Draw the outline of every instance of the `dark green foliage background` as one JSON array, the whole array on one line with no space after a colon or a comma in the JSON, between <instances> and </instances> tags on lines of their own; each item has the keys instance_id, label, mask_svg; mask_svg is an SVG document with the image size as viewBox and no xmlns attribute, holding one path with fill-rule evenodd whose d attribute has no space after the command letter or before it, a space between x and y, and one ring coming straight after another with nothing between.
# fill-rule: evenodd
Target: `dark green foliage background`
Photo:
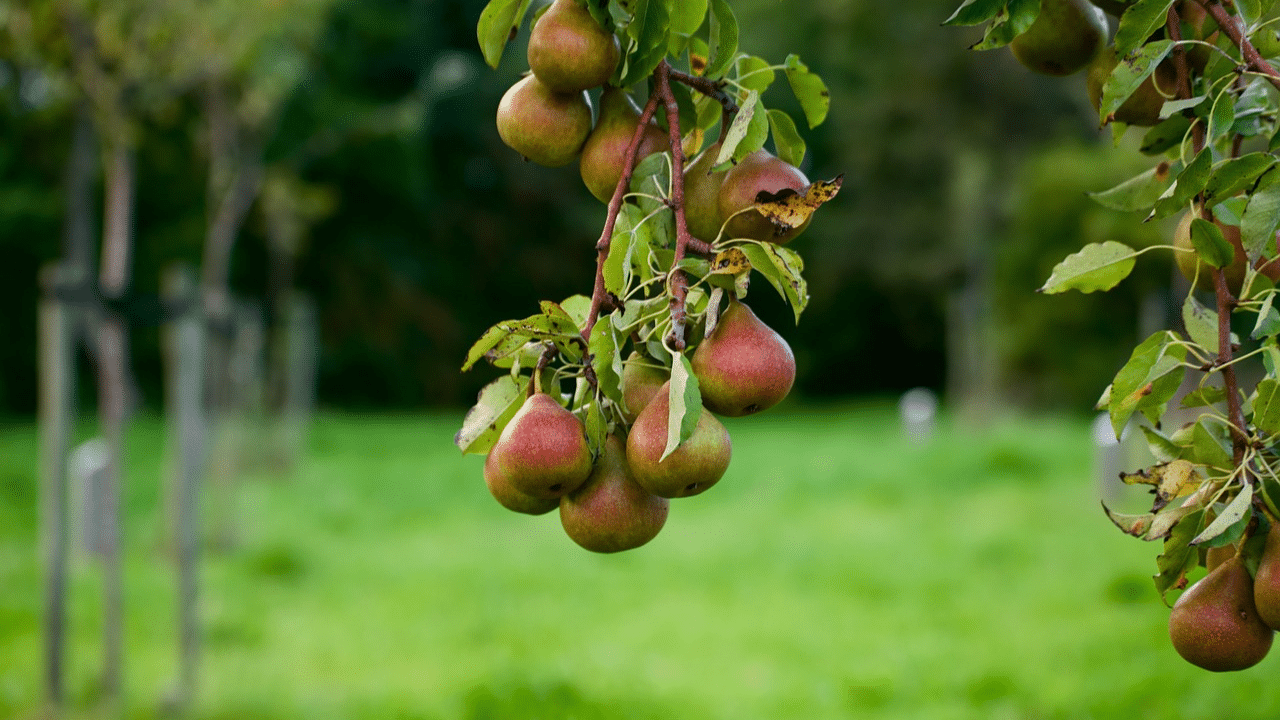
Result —
<instances>
[{"instance_id":1,"label":"dark green foliage background","mask_svg":"<svg viewBox=\"0 0 1280 720\"><path fill-rule=\"evenodd\" d=\"M1149 273L1104 296L1040 298L1033 294L1056 260L1090 240L1116 239L1145 244L1162 229L1134 230L1140 218L1111 214L1085 200L1083 191L1103 189L1142 167L1119 166L1108 135L1095 131L1080 77L1058 80L1032 77L1003 51L978 54L964 48L978 38L940 25L955 5L949 0L886 4L864 0L813 3L737 0L744 50L778 61L795 51L827 81L834 99L827 123L807 133L811 179L846 173L844 190L794 246L806 258L813 300L799 327L763 282L750 300L760 316L790 339L799 360L798 390L805 395L890 393L921 384L941 389L947 381L946 297L976 272L985 279L995 338L988 361L1013 401L1087 409L1136 341L1138 298L1166 281L1168 262L1144 257ZM493 321L530 314L539 300L590 291L595 238L605 211L585 190L573 167L553 171L526 164L500 143L492 121L499 96L524 68L522 36L510 47L498 73L482 65L474 28L484 0L345 0L335 5L305 81L293 94L267 154L336 197L335 210L310 231L297 282L318 299L322 320L321 401L351 408L467 404L490 372L457 373L467 346ZM68 108L57 104L36 109L20 100L23 70L0 56L0 280L6 342L0 344L0 412L26 413L34 409L34 279L37 266L58 256L61 228L61 179L71 133ZM198 148L199 103L183 98L148 120L141 149L136 288L154 294L160 267L178 259L197 261L203 232L206 159ZM245 296L264 294L268 259L260 217L254 213L242 236L234 264L234 285ZM976 206L956 207L951 199L954 159L963 152L985 159L991 179ZM159 405L157 334L153 327L135 333L133 362L148 404ZM977 241L957 236L966 215L988 218ZM440 83L448 68L465 70L462 84Z\"/></svg>"}]
</instances>

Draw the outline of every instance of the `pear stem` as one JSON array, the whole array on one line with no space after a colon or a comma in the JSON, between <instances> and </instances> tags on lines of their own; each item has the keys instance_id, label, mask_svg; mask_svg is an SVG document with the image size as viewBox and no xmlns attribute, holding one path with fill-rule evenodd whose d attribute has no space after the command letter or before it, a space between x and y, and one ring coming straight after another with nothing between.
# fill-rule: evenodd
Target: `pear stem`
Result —
<instances>
[{"instance_id":1,"label":"pear stem","mask_svg":"<svg viewBox=\"0 0 1280 720\"><path fill-rule=\"evenodd\" d=\"M669 132L669 140L672 156L672 185L669 203L674 209L676 232L676 246L670 278L670 311L672 323L669 339L672 348L682 351L686 346L685 333L686 329L688 278L679 265L686 255L692 238L687 227L684 196L684 164L683 143L679 120L679 109L670 85L672 69L664 59L655 70L655 95L664 104Z\"/></svg>"},{"instance_id":2,"label":"pear stem","mask_svg":"<svg viewBox=\"0 0 1280 720\"><path fill-rule=\"evenodd\" d=\"M1220 27L1234 44L1239 48L1243 59L1251 69L1265 76L1268 81L1275 87L1280 88L1280 73L1259 52L1244 35L1240 27L1231 15L1218 0L1194 0L1200 5L1217 21Z\"/></svg>"}]
</instances>

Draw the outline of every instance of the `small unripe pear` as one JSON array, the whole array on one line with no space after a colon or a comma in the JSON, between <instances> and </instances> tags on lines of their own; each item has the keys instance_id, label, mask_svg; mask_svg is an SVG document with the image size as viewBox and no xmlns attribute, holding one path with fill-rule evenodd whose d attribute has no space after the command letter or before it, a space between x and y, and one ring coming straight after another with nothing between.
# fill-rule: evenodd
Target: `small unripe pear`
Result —
<instances>
[{"instance_id":1,"label":"small unripe pear","mask_svg":"<svg viewBox=\"0 0 1280 720\"><path fill-rule=\"evenodd\" d=\"M594 552L609 553L633 549L645 544L656 536L662 528L668 515L669 501L651 494L636 482L626 461L624 443L617 436L609 435L590 477L580 488L560 499L560 519L566 534L580 546Z\"/></svg>"},{"instance_id":2,"label":"small unripe pear","mask_svg":"<svg viewBox=\"0 0 1280 720\"><path fill-rule=\"evenodd\" d=\"M652 363L656 362L632 352L625 362L622 377L623 410L628 420L634 420L643 410L658 392L661 387L669 378L669 370Z\"/></svg>"},{"instance_id":3,"label":"small unripe pear","mask_svg":"<svg viewBox=\"0 0 1280 720\"><path fill-rule=\"evenodd\" d=\"M580 173L585 185L598 200L606 203L611 199L622 174L627 150L635 132L642 113L625 90L608 85L601 94L599 118L583 146L580 161ZM637 163L652 153L669 149L668 135L651 119L644 132L637 154Z\"/></svg>"},{"instance_id":4,"label":"small unripe pear","mask_svg":"<svg viewBox=\"0 0 1280 720\"><path fill-rule=\"evenodd\" d=\"M554 91L563 93L581 91L605 84L611 77L620 59L620 49L617 37L600 26L590 14L586 7L575 0L555 0L544 14L539 17L532 27L529 39L527 57L530 68L539 80Z\"/></svg>"},{"instance_id":5,"label":"small unripe pear","mask_svg":"<svg viewBox=\"0 0 1280 720\"><path fill-rule=\"evenodd\" d=\"M667 443L670 406L670 385L668 381L638 416L630 431L627 442L627 460L637 481L650 493L667 498L685 497L700 494L720 480L728 466L731 454L731 443L727 430L706 408L702 408L693 434L665 460L661 459Z\"/></svg>"},{"instance_id":6,"label":"small unripe pear","mask_svg":"<svg viewBox=\"0 0 1280 720\"><path fill-rule=\"evenodd\" d=\"M1108 27L1104 12L1086 0L1042 0L1040 13L1029 28L1008 43L1013 55L1027 68L1046 75L1063 76L1074 74L1088 65L1105 43Z\"/></svg>"},{"instance_id":7,"label":"small unripe pear","mask_svg":"<svg viewBox=\"0 0 1280 720\"><path fill-rule=\"evenodd\" d=\"M711 172L722 145L718 142L708 147L691 163L684 170L684 205L688 230L693 237L708 243L715 242L723 223L718 207L718 196L727 171Z\"/></svg>"},{"instance_id":8,"label":"small unripe pear","mask_svg":"<svg viewBox=\"0 0 1280 720\"><path fill-rule=\"evenodd\" d=\"M764 150L759 150L748 155L725 173L717 198L718 216L727 222L725 233L727 238L747 238L784 244L795 238L807 227L811 216L797 227L787 229L779 227L753 207L757 203L775 199L782 194L791 192L802 194L806 192L810 183L802 171Z\"/></svg>"},{"instance_id":9,"label":"small unripe pear","mask_svg":"<svg viewBox=\"0 0 1280 720\"><path fill-rule=\"evenodd\" d=\"M1254 579L1254 600L1259 616L1272 629L1280 628L1280 523L1272 522Z\"/></svg>"},{"instance_id":10,"label":"small unripe pear","mask_svg":"<svg viewBox=\"0 0 1280 720\"><path fill-rule=\"evenodd\" d=\"M1160 123L1160 114L1166 100L1176 97L1176 71L1167 60L1158 65L1156 69L1125 101L1113 114L1114 121L1136 126L1149 127ZM1089 65L1086 76L1086 93L1095 110L1100 109L1104 83L1118 64L1114 46L1108 46L1100 52Z\"/></svg>"},{"instance_id":11,"label":"small unripe pear","mask_svg":"<svg viewBox=\"0 0 1280 720\"><path fill-rule=\"evenodd\" d=\"M1199 216L1199 211L1194 209L1185 213L1175 230L1173 242L1175 248L1175 263L1183 275L1189 280L1195 279L1197 291L1214 292L1213 267L1201 260L1195 252L1191 237L1191 226L1194 219ZM1223 269L1228 288L1234 294L1239 294L1245 278L1247 257L1242 243L1241 230L1236 226L1214 221L1234 250L1233 262ZM1260 259L1255 268L1274 282L1280 281L1280 257L1265 262Z\"/></svg>"},{"instance_id":12,"label":"small unripe pear","mask_svg":"<svg viewBox=\"0 0 1280 720\"><path fill-rule=\"evenodd\" d=\"M592 128L590 100L584 91L564 94L551 91L532 74L516 82L505 93L499 103L496 122L499 135L506 144L527 159L547 167L558 167L570 163L579 153Z\"/></svg>"},{"instance_id":13,"label":"small unripe pear","mask_svg":"<svg viewBox=\"0 0 1280 720\"><path fill-rule=\"evenodd\" d=\"M507 485L522 494L537 499L557 499L581 486L591 472L592 458L582 422L545 393L536 393L525 401L503 430L490 452L485 465L486 482L492 490Z\"/></svg>"},{"instance_id":14,"label":"small unripe pear","mask_svg":"<svg viewBox=\"0 0 1280 720\"><path fill-rule=\"evenodd\" d=\"M794 357L788 343L775 331L759 320L747 305L733 298L722 313L713 331L696 348L691 359L692 370L698 379L704 406L717 414L733 417L748 415L771 407L787 396L794 382L796 369Z\"/></svg>"},{"instance_id":15,"label":"small unripe pear","mask_svg":"<svg viewBox=\"0 0 1280 720\"><path fill-rule=\"evenodd\" d=\"M1272 644L1274 632L1259 617L1254 601L1253 582L1241 558L1237 555L1227 560L1183 593L1172 609L1169 621L1169 633L1174 648L1185 660L1201 668L1216 672L1243 670L1256 664L1266 656Z\"/></svg>"}]
</instances>

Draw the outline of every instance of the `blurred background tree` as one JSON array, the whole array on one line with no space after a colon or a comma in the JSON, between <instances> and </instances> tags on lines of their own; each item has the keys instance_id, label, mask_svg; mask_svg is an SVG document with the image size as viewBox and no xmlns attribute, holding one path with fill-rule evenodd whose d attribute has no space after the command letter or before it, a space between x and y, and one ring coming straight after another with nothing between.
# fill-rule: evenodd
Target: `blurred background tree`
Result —
<instances>
[{"instance_id":1,"label":"blurred background tree","mask_svg":"<svg viewBox=\"0 0 1280 720\"><path fill-rule=\"evenodd\" d=\"M498 99L524 68L522 46L512 47L498 73L482 65L473 30L484 0L312 0L200 6L221 24L206 28L174 9L170 40L184 49L164 75L143 83L142 93L160 98L137 118L136 292L156 294L160 268L178 259L202 264L205 283L272 306L292 284L316 298L321 322L320 400L346 408L463 406L488 377L457 372L468 344L494 321L534 309L538 300L586 292L591 285L593 244L604 214L571 167L553 171L529 165L500 143L492 120ZM1080 78L1032 78L1005 51L972 54L941 24L955 3L937 0L886 6L866 0L809 3L739 0L733 4L747 31L742 47L779 62L791 48L827 80L834 100L828 122L808 133L810 178L846 175L845 189L798 242L808 261L813 302L797 328L768 291L753 293L758 314L790 339L797 354L801 395L888 394L923 384L965 398L1087 410L1146 323L1163 320L1162 295L1170 274L1154 262L1114 293L1043 300L1034 293L1063 252L1100 238L1150 245L1168 231L1097 207L1083 193L1107 188L1135 169L1099 162L1111 135L1098 131ZM0 413L27 414L35 407L34 321L36 269L61 254L68 209L87 202L98 219L101 193L71 171L81 121L64 51L53 40L35 47L18 19L53 13L54 0L2 1L0 9L0 147L0 305L6 308L7 341L0 346ZM132 336L132 357L144 404L160 405L158 333L144 328ZM207 41L224 35L241 39L230 48Z\"/></svg>"}]
</instances>

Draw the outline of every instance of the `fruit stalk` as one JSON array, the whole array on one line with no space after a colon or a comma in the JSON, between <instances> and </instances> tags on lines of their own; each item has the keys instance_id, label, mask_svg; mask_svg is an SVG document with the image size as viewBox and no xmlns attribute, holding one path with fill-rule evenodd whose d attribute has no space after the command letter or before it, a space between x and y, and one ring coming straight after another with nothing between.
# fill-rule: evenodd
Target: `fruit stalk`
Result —
<instances>
[{"instance_id":1,"label":"fruit stalk","mask_svg":"<svg viewBox=\"0 0 1280 720\"><path fill-rule=\"evenodd\" d=\"M1261 74L1274 86L1280 89L1280 73L1258 51L1249 41L1228 11L1216 0L1194 0L1199 4L1213 17L1232 42L1240 49L1242 57L1252 70Z\"/></svg>"},{"instance_id":2,"label":"fruit stalk","mask_svg":"<svg viewBox=\"0 0 1280 720\"><path fill-rule=\"evenodd\" d=\"M669 129L672 158L672 185L669 203L674 208L676 233L676 247L669 282L671 286L670 310L672 325L668 338L673 348L682 352L686 346L685 336L687 309L686 305L688 286L687 276L679 266L687 253L691 239L687 224L684 197L684 158L678 106L670 85L671 67L664 59L655 71L655 94L664 105Z\"/></svg>"}]
</instances>

